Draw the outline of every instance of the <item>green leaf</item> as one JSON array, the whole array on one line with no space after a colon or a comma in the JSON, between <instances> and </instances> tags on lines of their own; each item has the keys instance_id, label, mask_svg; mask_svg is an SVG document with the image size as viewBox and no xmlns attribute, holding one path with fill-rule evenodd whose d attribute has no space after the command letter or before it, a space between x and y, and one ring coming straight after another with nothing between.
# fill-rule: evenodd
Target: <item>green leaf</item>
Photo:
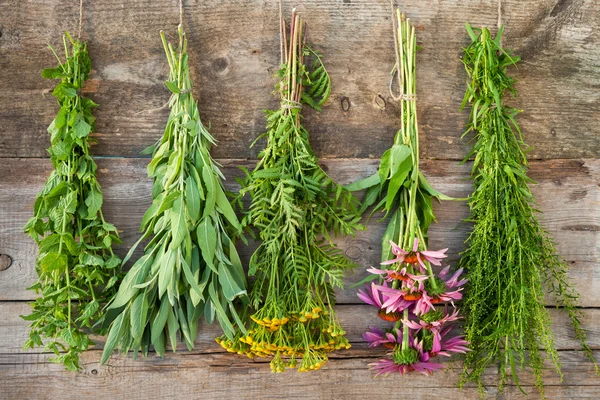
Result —
<instances>
[{"instance_id":1,"label":"green leaf","mask_svg":"<svg viewBox=\"0 0 600 400\"><path fill-rule=\"evenodd\" d=\"M212 223L211 218L203 218L203 219L198 226L197 231L197 236L198 244L200 248L202 257L208 266L215 272L217 272L216 266L214 265L215 251L217 244L217 240L216 231Z\"/></svg>"},{"instance_id":2,"label":"green leaf","mask_svg":"<svg viewBox=\"0 0 600 400\"><path fill-rule=\"evenodd\" d=\"M192 176L188 176L186 180L185 194L185 198L187 211L194 225L197 222L200 216L201 207L200 196L197 185L195 180Z\"/></svg>"},{"instance_id":3,"label":"green leaf","mask_svg":"<svg viewBox=\"0 0 600 400\"><path fill-rule=\"evenodd\" d=\"M94 189L92 189L89 193L85 200L85 204L87 205L88 211L88 218L94 218L101 208L102 207L103 199L102 193Z\"/></svg>"},{"instance_id":4,"label":"green leaf","mask_svg":"<svg viewBox=\"0 0 600 400\"><path fill-rule=\"evenodd\" d=\"M84 120L82 119L74 126L73 131L76 137L81 138L87 137L91 131L91 126Z\"/></svg>"},{"instance_id":5,"label":"green leaf","mask_svg":"<svg viewBox=\"0 0 600 400\"><path fill-rule=\"evenodd\" d=\"M67 264L67 256L63 254L55 253L48 253L41 259L40 264L44 273L50 273L54 271L60 271L61 273L66 270Z\"/></svg>"},{"instance_id":6,"label":"green leaf","mask_svg":"<svg viewBox=\"0 0 600 400\"><path fill-rule=\"evenodd\" d=\"M241 231L242 228L234 211L230 203L220 185L217 185L216 190L217 195L216 200L216 204L219 208L221 212L230 223L237 231Z\"/></svg>"},{"instance_id":7,"label":"green leaf","mask_svg":"<svg viewBox=\"0 0 600 400\"><path fill-rule=\"evenodd\" d=\"M164 300L160 303L160 308L158 313L152 322L151 331L151 341L155 348L160 345L161 340L163 342L162 345L163 349L161 354L164 355L164 338L165 340L164 332L165 324L166 326L168 316L171 311L171 307L168 301Z\"/></svg>"},{"instance_id":8,"label":"green leaf","mask_svg":"<svg viewBox=\"0 0 600 400\"><path fill-rule=\"evenodd\" d=\"M107 362L110 357L118 341L121 337L124 317L124 313L120 313L114 321L110 328L104 348L100 362L101 365Z\"/></svg>"},{"instance_id":9,"label":"green leaf","mask_svg":"<svg viewBox=\"0 0 600 400\"><path fill-rule=\"evenodd\" d=\"M210 166L204 165L202 172L202 176L207 189L206 194L206 202L204 207L203 216L205 218L213 213L217 198L215 177Z\"/></svg>"},{"instance_id":10,"label":"green leaf","mask_svg":"<svg viewBox=\"0 0 600 400\"><path fill-rule=\"evenodd\" d=\"M179 94L180 93L180 89L179 88L175 82L167 81L165 83L167 87L171 92L175 94Z\"/></svg>"},{"instance_id":11,"label":"green leaf","mask_svg":"<svg viewBox=\"0 0 600 400\"><path fill-rule=\"evenodd\" d=\"M194 306L198 305L200 301L203 297L202 289L198 285L197 279L194 276L189 266L185 260L182 260L182 267L186 280L190 286L192 291L196 293L198 297L195 297L196 301L193 302Z\"/></svg>"},{"instance_id":12,"label":"green leaf","mask_svg":"<svg viewBox=\"0 0 600 400\"><path fill-rule=\"evenodd\" d=\"M136 341L140 341L145 328L148 309L148 300L146 296L146 291L139 293L132 303L131 307L130 316L130 330L132 338Z\"/></svg>"},{"instance_id":13,"label":"green leaf","mask_svg":"<svg viewBox=\"0 0 600 400\"><path fill-rule=\"evenodd\" d=\"M227 316L226 312L222 305L214 287L216 283L213 281L209 287L209 293L211 300L210 302L213 306L220 324L223 329L225 334L229 337L233 336L234 329L232 324Z\"/></svg>"},{"instance_id":14,"label":"green leaf","mask_svg":"<svg viewBox=\"0 0 600 400\"><path fill-rule=\"evenodd\" d=\"M233 301L235 298L246 294L246 290L238 286L238 284L235 280L231 273L228 266L221 262L218 267L218 272L219 282L221 286L221 289L225 297L229 301Z\"/></svg>"},{"instance_id":15,"label":"green leaf","mask_svg":"<svg viewBox=\"0 0 600 400\"><path fill-rule=\"evenodd\" d=\"M412 160L410 157L406 157L397 168L394 174L391 178L389 182L388 189L386 197L386 209L390 210L394 200L400 188L404 183L406 179L411 171L412 167Z\"/></svg>"},{"instance_id":16,"label":"green leaf","mask_svg":"<svg viewBox=\"0 0 600 400\"><path fill-rule=\"evenodd\" d=\"M177 333L180 327L174 309L170 307L167 320L167 324L169 333L170 341L173 352L176 352L177 346Z\"/></svg>"},{"instance_id":17,"label":"green leaf","mask_svg":"<svg viewBox=\"0 0 600 400\"><path fill-rule=\"evenodd\" d=\"M64 77L65 76L62 68L58 67L56 68L47 68L42 70L42 72L41 76L45 79L59 79Z\"/></svg>"},{"instance_id":18,"label":"green leaf","mask_svg":"<svg viewBox=\"0 0 600 400\"><path fill-rule=\"evenodd\" d=\"M161 299L168 287L171 283L173 277L175 266L177 256L175 250L170 249L166 251L161 259L161 265L159 270L158 281L158 295Z\"/></svg>"},{"instance_id":19,"label":"green leaf","mask_svg":"<svg viewBox=\"0 0 600 400\"><path fill-rule=\"evenodd\" d=\"M378 172L378 174L380 178L380 182L383 182L387 180L390 175L390 163L391 149L387 149L384 153L381 158L379 167Z\"/></svg>"},{"instance_id":20,"label":"green leaf","mask_svg":"<svg viewBox=\"0 0 600 400\"><path fill-rule=\"evenodd\" d=\"M126 274L113 301L109 305L108 309L117 309L122 307L130 301L138 291L134 286L136 284L145 281L149 269L152 264L154 259L151 254L145 254L135 262L131 269Z\"/></svg>"},{"instance_id":21,"label":"green leaf","mask_svg":"<svg viewBox=\"0 0 600 400\"><path fill-rule=\"evenodd\" d=\"M379 173L375 173L375 174L368 177L344 186L345 189L349 191L358 191L366 189L379 184L381 180Z\"/></svg>"},{"instance_id":22,"label":"green leaf","mask_svg":"<svg viewBox=\"0 0 600 400\"><path fill-rule=\"evenodd\" d=\"M185 219L185 211L183 203L182 204L183 197L182 197L173 203L173 208L170 213L171 229L171 233L172 237L170 246L172 250L173 249L177 248L183 241L185 237L189 234L187 225Z\"/></svg>"}]
</instances>

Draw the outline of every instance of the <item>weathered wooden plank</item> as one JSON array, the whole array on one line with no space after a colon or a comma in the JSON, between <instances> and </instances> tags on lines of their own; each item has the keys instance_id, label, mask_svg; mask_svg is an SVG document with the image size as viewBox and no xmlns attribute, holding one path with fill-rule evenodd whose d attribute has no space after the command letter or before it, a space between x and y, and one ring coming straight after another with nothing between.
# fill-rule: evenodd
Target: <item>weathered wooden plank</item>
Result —
<instances>
[{"instance_id":1,"label":"weathered wooden plank","mask_svg":"<svg viewBox=\"0 0 600 400\"><path fill-rule=\"evenodd\" d=\"M403 398L480 399L475 387L470 386L461 391L456 387L461 368L460 362L449 366L448 370L429 377L418 374L373 379L367 364L377 359L370 357L332 358L319 372L303 373L289 371L283 374L271 374L268 364L225 354L195 355L181 353L163 360L155 359L137 361L119 359L103 367L98 365L99 351L90 351L82 356L84 371L80 373L66 372L61 366L47 363L45 355L0 355L0 397L8 399L72 399L125 398L133 400L150 398L171 399L190 398L197 399L283 399L309 398L322 399L387 399L400 391ZM580 363L580 352L562 352L564 383L560 382L549 365L544 371L547 399L597 398L597 378L590 363ZM490 386L487 393L490 398L511 399L524 397L515 386L507 386L503 395L497 396L497 389L492 384L495 380L495 370L489 369L485 377ZM540 399L530 374L522 373L521 383L529 399Z\"/></svg>"},{"instance_id":2,"label":"weathered wooden plank","mask_svg":"<svg viewBox=\"0 0 600 400\"><path fill-rule=\"evenodd\" d=\"M540 182L534 188L541 210L548 212L544 216L545 225L555 237L559 251L571 265L571 277L581 293L583 306L600 306L600 299L595 294L600 286L599 254L600 216L598 209L600 190L597 183L600 175L600 160L555 160L532 163L531 176ZM0 300L30 300L34 294L24 289L35 281L34 261L37 249L34 242L20 231L31 214L35 195L42 187L51 167L47 159L5 159L0 166L0 219L0 251L13 257L13 265L0 273ZM107 158L98 160L100 181L104 189L106 218L118 226L125 244L116 250L123 255L137 239L140 219L150 202L151 182L145 178L148 159L128 159ZM435 206L439 222L431 228L431 248L450 247L450 262L456 261L457 255L464 247L463 242L469 230L469 225L461 221L467 216L468 208L464 202L445 202ZM379 262L381 237L385 228L375 215L369 223L367 231L359 232L355 238L339 239L339 244L361 267L347 279L349 285L366 277L365 269ZM472 189L468 180L469 166L450 161L427 161L422 166L434 186L446 194L457 197L466 197ZM333 178L344 184L372 173L377 169L377 160L338 160L323 160L323 165ZM227 185L235 190L233 177L239 174L238 165L252 166L250 162L230 160L223 162ZM355 289L348 288L339 294L338 301L342 303L356 303ZM253 248L241 245L240 250L246 262Z\"/></svg>"},{"instance_id":3,"label":"weathered wooden plank","mask_svg":"<svg viewBox=\"0 0 600 400\"><path fill-rule=\"evenodd\" d=\"M600 110L599 77L596 72L600 64L600 33L595 28L600 21L600 4L592 0L570 1L540 0L531 1L503 0L503 20L507 26L506 44L525 58L516 73L520 95L514 104L527 111L519 118L534 158L596 158L600 153L600 127L593 118ZM323 157L377 157L389 146L397 126L397 108L387 92L393 57L388 0L299 0L294 3L309 21L309 36L315 47L323 52L333 81L332 99L320 114L307 111L305 120L316 152ZM260 148L248 149L248 145L264 128L262 109L277 106L277 101L271 94L279 58L277 0L255 1L187 0L185 22L189 39L193 73L201 99L200 112L219 142L214 154L218 157L252 158ZM166 110L144 112L164 105L169 93L162 85L168 71L157 32L162 28L173 36L178 20L177 1L152 2L148 0L108 0L100 2L85 1L84 38L89 39L95 70L85 91L102 106L97 110L97 155L133 156L160 136L166 119ZM48 93L53 84L40 78L41 68L54 65L53 55L43 47L49 42L60 47L60 35L65 29L76 30L79 7L71 1L24 2L16 0L1 0L0 29L0 98L3 127L0 139L0 157L45 157L48 141L45 130L56 112L55 102ZM496 26L496 0L448 2L430 0L411 3L407 11L418 27L418 40L424 46L418 57L418 89L423 157L460 160L467 152L468 143L459 139L467 115L458 111L464 88L465 76L459 58L461 47L468 43L463 22Z\"/></svg>"}]
</instances>

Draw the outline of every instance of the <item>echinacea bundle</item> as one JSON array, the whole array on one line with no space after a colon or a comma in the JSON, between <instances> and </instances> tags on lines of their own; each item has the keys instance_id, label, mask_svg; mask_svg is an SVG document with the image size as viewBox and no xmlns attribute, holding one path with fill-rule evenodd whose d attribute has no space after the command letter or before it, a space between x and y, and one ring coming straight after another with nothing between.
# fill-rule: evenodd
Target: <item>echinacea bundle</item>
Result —
<instances>
[{"instance_id":1,"label":"echinacea bundle","mask_svg":"<svg viewBox=\"0 0 600 400\"><path fill-rule=\"evenodd\" d=\"M354 266L332 242L329 232L348 235L360 228L357 201L350 192L332 181L318 164L318 160L310 148L308 133L301 124L301 110L303 103L318 109L327 100L330 89L329 77L318 55L305 45L305 27L299 15L293 12L288 41L284 38L282 46L286 55L280 74L281 108L267 113L267 146L261 151L259 165L242 180L241 194L249 193L252 201L243 223L258 230L261 243L250 259L249 276L255 276L250 295L255 312L249 319L247 333L239 331L233 340L224 336L216 340L228 351L253 357L272 357L271 366L273 372L283 372L288 367L298 367L299 372L319 369L327 360L329 352L351 347L334 311L334 287L342 287L344 272ZM316 60L309 67L304 64L305 55ZM285 25L282 20L282 31L285 35Z\"/></svg>"},{"instance_id":2,"label":"echinacea bundle","mask_svg":"<svg viewBox=\"0 0 600 400\"><path fill-rule=\"evenodd\" d=\"M372 328L362 336L372 346L386 345L391 350L386 358L370 365L379 375L394 372L406 373L415 370L427 374L443 367L431 360L438 355L448 356L454 353L463 353L467 351L467 342L460 336L453 336L452 325L460 318L453 302L462 298L462 286L467 282L460 278L462 270L451 272L448 266L435 273L432 266L440 267L448 249L433 251L427 250L427 232L430 224L435 219L432 208L432 198L447 200L451 199L434 190L419 170L418 130L416 104L415 60L417 47L414 29L405 15L396 10L395 37L396 52L398 59L395 69L400 87L400 93L397 97L400 102L401 118L401 127L396 135L393 146L382 156L378 173L346 187L352 190L368 189L362 208L363 211L381 198L373 212L380 210L391 216L382 244L382 264L386 269L368 269L372 276L366 281L378 279L383 283L371 283L357 295L365 302L376 307L379 317L394 324L387 331Z\"/></svg>"}]
</instances>

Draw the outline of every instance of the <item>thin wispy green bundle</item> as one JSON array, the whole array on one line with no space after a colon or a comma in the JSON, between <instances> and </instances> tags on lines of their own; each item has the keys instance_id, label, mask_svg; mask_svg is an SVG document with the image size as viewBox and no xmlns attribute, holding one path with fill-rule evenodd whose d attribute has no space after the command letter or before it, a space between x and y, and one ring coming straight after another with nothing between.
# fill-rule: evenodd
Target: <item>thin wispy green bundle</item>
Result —
<instances>
[{"instance_id":1,"label":"thin wispy green bundle","mask_svg":"<svg viewBox=\"0 0 600 400\"><path fill-rule=\"evenodd\" d=\"M91 64L86 45L66 34L63 38L65 61L61 61L54 49L50 47L60 63L58 67L43 70L42 76L47 79L61 79L52 94L57 98L60 109L55 119L48 128L51 146L48 150L54 168L41 192L37 195L34 207L34 215L23 229L39 244L39 254L36 261L37 282L29 288L42 295L32 303L32 313L22 318L31 322L29 339L24 347L44 346L44 350L53 352L56 356L49 361L63 363L68 370L79 370L79 355L93 344L88 335L88 331L103 315L102 304L111 300L116 292L116 284L120 275L120 258L113 254L112 243L120 243L116 227L105 221L101 209L103 197L96 175L97 166L91 155L90 146L95 140L88 136L93 131L95 119L92 114L92 109L97 106L93 101L81 95L81 90L90 73ZM95 333L103 333L101 328Z\"/></svg>"},{"instance_id":2,"label":"thin wispy green bundle","mask_svg":"<svg viewBox=\"0 0 600 400\"><path fill-rule=\"evenodd\" d=\"M501 48L502 29L494 39L487 28L473 29L467 24L467 30L472 42L465 50L463 60L469 79L462 107L472 105L467 132L475 132L475 145L467 158L474 157L472 176L475 190L469 200L471 212L469 219L475 225L459 264L468 272L469 285L465 295L464 308L467 315L465 326L466 338L471 344L472 351L467 354L461 384L474 380L483 392L482 376L488 366L498 365L500 391L511 378L519 386L518 374L524 370L531 370L535 377L535 384L543 396L543 358L549 358L561 376L559 356L550 327L551 319L544 302L545 290L553 294L559 307L569 315L576 336L580 341L585 354L595 364L591 348L587 345L585 332L580 323L580 312L576 307L579 295L567 280L567 265L559 256L551 239L539 222L539 216L529 185L534 183L527 175L526 147L515 119L519 111L505 104L503 98L506 92L516 94L514 79L507 75L507 69L518 62L520 58Z\"/></svg>"},{"instance_id":3,"label":"thin wispy green bundle","mask_svg":"<svg viewBox=\"0 0 600 400\"><path fill-rule=\"evenodd\" d=\"M332 242L329 232L347 235L360 228L356 200L351 193L332 181L322 169L309 144L309 134L301 124L301 108L305 103L318 109L327 100L330 90L330 80L319 56L306 46L304 37L305 27L299 15L293 12L288 41L282 40L282 50L286 56L280 74L281 108L267 112L267 132L261 136L267 139L266 147L260 152L260 160L254 170L246 173L241 194L250 194L251 204L242 223L258 231L260 244L250 259L249 275L255 277L250 295L254 313L248 323L248 333L239 332L233 341L223 337L217 340L226 350L253 357L272 356L271 367L273 372L283 372L288 367L297 367L299 357L298 371L318 370L326 361L328 352L350 346L338 321L334 309L334 287L342 288L344 272L354 266ZM315 61L307 65L304 59L310 55Z\"/></svg>"},{"instance_id":4,"label":"thin wispy green bundle","mask_svg":"<svg viewBox=\"0 0 600 400\"><path fill-rule=\"evenodd\" d=\"M142 239L153 237L146 246L144 255L136 261L125 277L114 300L109 306L105 322L110 328L101 362L107 362L115 346L125 353L130 350L147 355L150 343L158 355L163 357L168 337L174 352L180 337L189 349L193 349L200 316L209 324L216 318L227 336L233 337L234 323L243 330L244 326L236 312L236 301L247 297L245 276L232 237L240 232L241 227L222 186L223 175L209 153L210 147L215 141L200 120L197 105L191 93L192 85L188 67L187 40L180 26L179 31L179 47L176 51L160 32L170 68L170 75L166 85L172 93L169 103L171 111L163 137L146 151L152 152L152 160L148 166L148 174L155 181L152 193L153 202L146 212L141 223ZM134 246L124 262L133 254Z\"/></svg>"}]
</instances>

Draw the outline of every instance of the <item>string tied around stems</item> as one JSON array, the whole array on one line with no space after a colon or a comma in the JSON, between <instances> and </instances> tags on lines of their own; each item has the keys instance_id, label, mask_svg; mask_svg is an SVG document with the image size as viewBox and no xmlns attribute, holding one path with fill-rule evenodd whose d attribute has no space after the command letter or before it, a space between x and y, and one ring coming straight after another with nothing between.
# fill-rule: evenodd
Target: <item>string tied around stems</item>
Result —
<instances>
[{"instance_id":1,"label":"string tied around stems","mask_svg":"<svg viewBox=\"0 0 600 400\"><path fill-rule=\"evenodd\" d=\"M78 39L82 38L81 37L82 30L83 16L83 0L80 0L79 5L79 16L78 35Z\"/></svg>"},{"instance_id":2,"label":"string tied around stems","mask_svg":"<svg viewBox=\"0 0 600 400\"><path fill-rule=\"evenodd\" d=\"M281 104L281 108L286 109L301 109L302 107L302 103L300 102L287 99L282 99Z\"/></svg>"}]
</instances>

